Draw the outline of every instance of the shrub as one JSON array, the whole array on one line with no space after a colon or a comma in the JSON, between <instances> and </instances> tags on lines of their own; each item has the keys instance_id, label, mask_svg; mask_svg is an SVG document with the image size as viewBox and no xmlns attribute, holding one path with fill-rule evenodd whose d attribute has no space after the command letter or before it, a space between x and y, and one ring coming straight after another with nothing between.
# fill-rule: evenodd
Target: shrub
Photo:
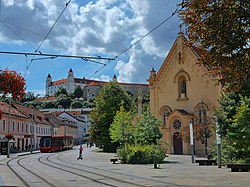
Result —
<instances>
[{"instance_id":1,"label":"shrub","mask_svg":"<svg viewBox=\"0 0 250 187\"><path fill-rule=\"evenodd\" d=\"M138 164L148 164L153 163L153 157L155 153L157 156L157 162L160 163L164 160L165 156L165 152L163 148L161 146L157 145L128 145L126 146L125 146L118 148L117 153L118 153L118 157L122 160L123 163Z\"/></svg>"}]
</instances>

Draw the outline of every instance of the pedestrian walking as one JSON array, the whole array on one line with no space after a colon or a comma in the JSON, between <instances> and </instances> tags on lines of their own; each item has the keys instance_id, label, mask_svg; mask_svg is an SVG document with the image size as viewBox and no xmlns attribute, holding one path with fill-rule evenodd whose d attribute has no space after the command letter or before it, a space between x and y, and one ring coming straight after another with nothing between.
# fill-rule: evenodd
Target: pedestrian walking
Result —
<instances>
[{"instance_id":1,"label":"pedestrian walking","mask_svg":"<svg viewBox=\"0 0 250 187\"><path fill-rule=\"evenodd\" d=\"M79 157L76 159L81 159L82 160L83 159L82 155L83 149L82 144L79 149Z\"/></svg>"}]
</instances>

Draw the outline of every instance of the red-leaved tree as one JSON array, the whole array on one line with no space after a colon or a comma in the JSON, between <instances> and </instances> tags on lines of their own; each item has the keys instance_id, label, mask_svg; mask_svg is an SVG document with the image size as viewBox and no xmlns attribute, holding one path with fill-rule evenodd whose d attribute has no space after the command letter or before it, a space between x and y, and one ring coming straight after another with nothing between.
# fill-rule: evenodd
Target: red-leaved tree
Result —
<instances>
[{"instance_id":1,"label":"red-leaved tree","mask_svg":"<svg viewBox=\"0 0 250 187\"><path fill-rule=\"evenodd\" d=\"M10 70L6 69L7 70L0 70L0 92L2 95L2 97L4 97L8 94L11 94L14 99L17 100L21 99L25 94L25 87L26 83L24 78L14 70Z\"/></svg>"}]
</instances>

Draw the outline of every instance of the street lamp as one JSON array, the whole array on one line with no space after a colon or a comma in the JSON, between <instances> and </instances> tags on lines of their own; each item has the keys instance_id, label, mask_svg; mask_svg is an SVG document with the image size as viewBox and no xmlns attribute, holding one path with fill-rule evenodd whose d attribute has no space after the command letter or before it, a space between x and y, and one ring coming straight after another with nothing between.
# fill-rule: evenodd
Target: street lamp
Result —
<instances>
[{"instance_id":1,"label":"street lamp","mask_svg":"<svg viewBox=\"0 0 250 187\"><path fill-rule=\"evenodd\" d=\"M190 121L189 125L190 129L190 141L191 151L191 155L192 163L194 163L194 149L193 134L193 117Z\"/></svg>"},{"instance_id":2,"label":"street lamp","mask_svg":"<svg viewBox=\"0 0 250 187\"><path fill-rule=\"evenodd\" d=\"M221 140L220 136L218 132L218 120L216 117L216 123L215 121L216 125L216 135L217 149L217 158L218 168L221 168Z\"/></svg>"}]
</instances>

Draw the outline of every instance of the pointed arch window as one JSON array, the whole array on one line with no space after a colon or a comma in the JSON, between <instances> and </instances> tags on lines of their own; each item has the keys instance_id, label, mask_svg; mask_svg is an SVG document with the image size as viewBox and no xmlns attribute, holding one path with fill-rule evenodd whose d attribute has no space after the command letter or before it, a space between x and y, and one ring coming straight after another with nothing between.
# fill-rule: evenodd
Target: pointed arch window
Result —
<instances>
[{"instance_id":1,"label":"pointed arch window","mask_svg":"<svg viewBox=\"0 0 250 187\"><path fill-rule=\"evenodd\" d=\"M165 106L162 107L159 112L162 119L162 127L166 127L167 125L168 118L170 115L172 111L171 108L165 105Z\"/></svg>"},{"instance_id":2,"label":"pointed arch window","mask_svg":"<svg viewBox=\"0 0 250 187\"><path fill-rule=\"evenodd\" d=\"M181 76L178 81L178 88L179 86L178 90L179 94L179 98L182 99L187 97L187 89L186 80L184 76Z\"/></svg>"}]
</instances>

